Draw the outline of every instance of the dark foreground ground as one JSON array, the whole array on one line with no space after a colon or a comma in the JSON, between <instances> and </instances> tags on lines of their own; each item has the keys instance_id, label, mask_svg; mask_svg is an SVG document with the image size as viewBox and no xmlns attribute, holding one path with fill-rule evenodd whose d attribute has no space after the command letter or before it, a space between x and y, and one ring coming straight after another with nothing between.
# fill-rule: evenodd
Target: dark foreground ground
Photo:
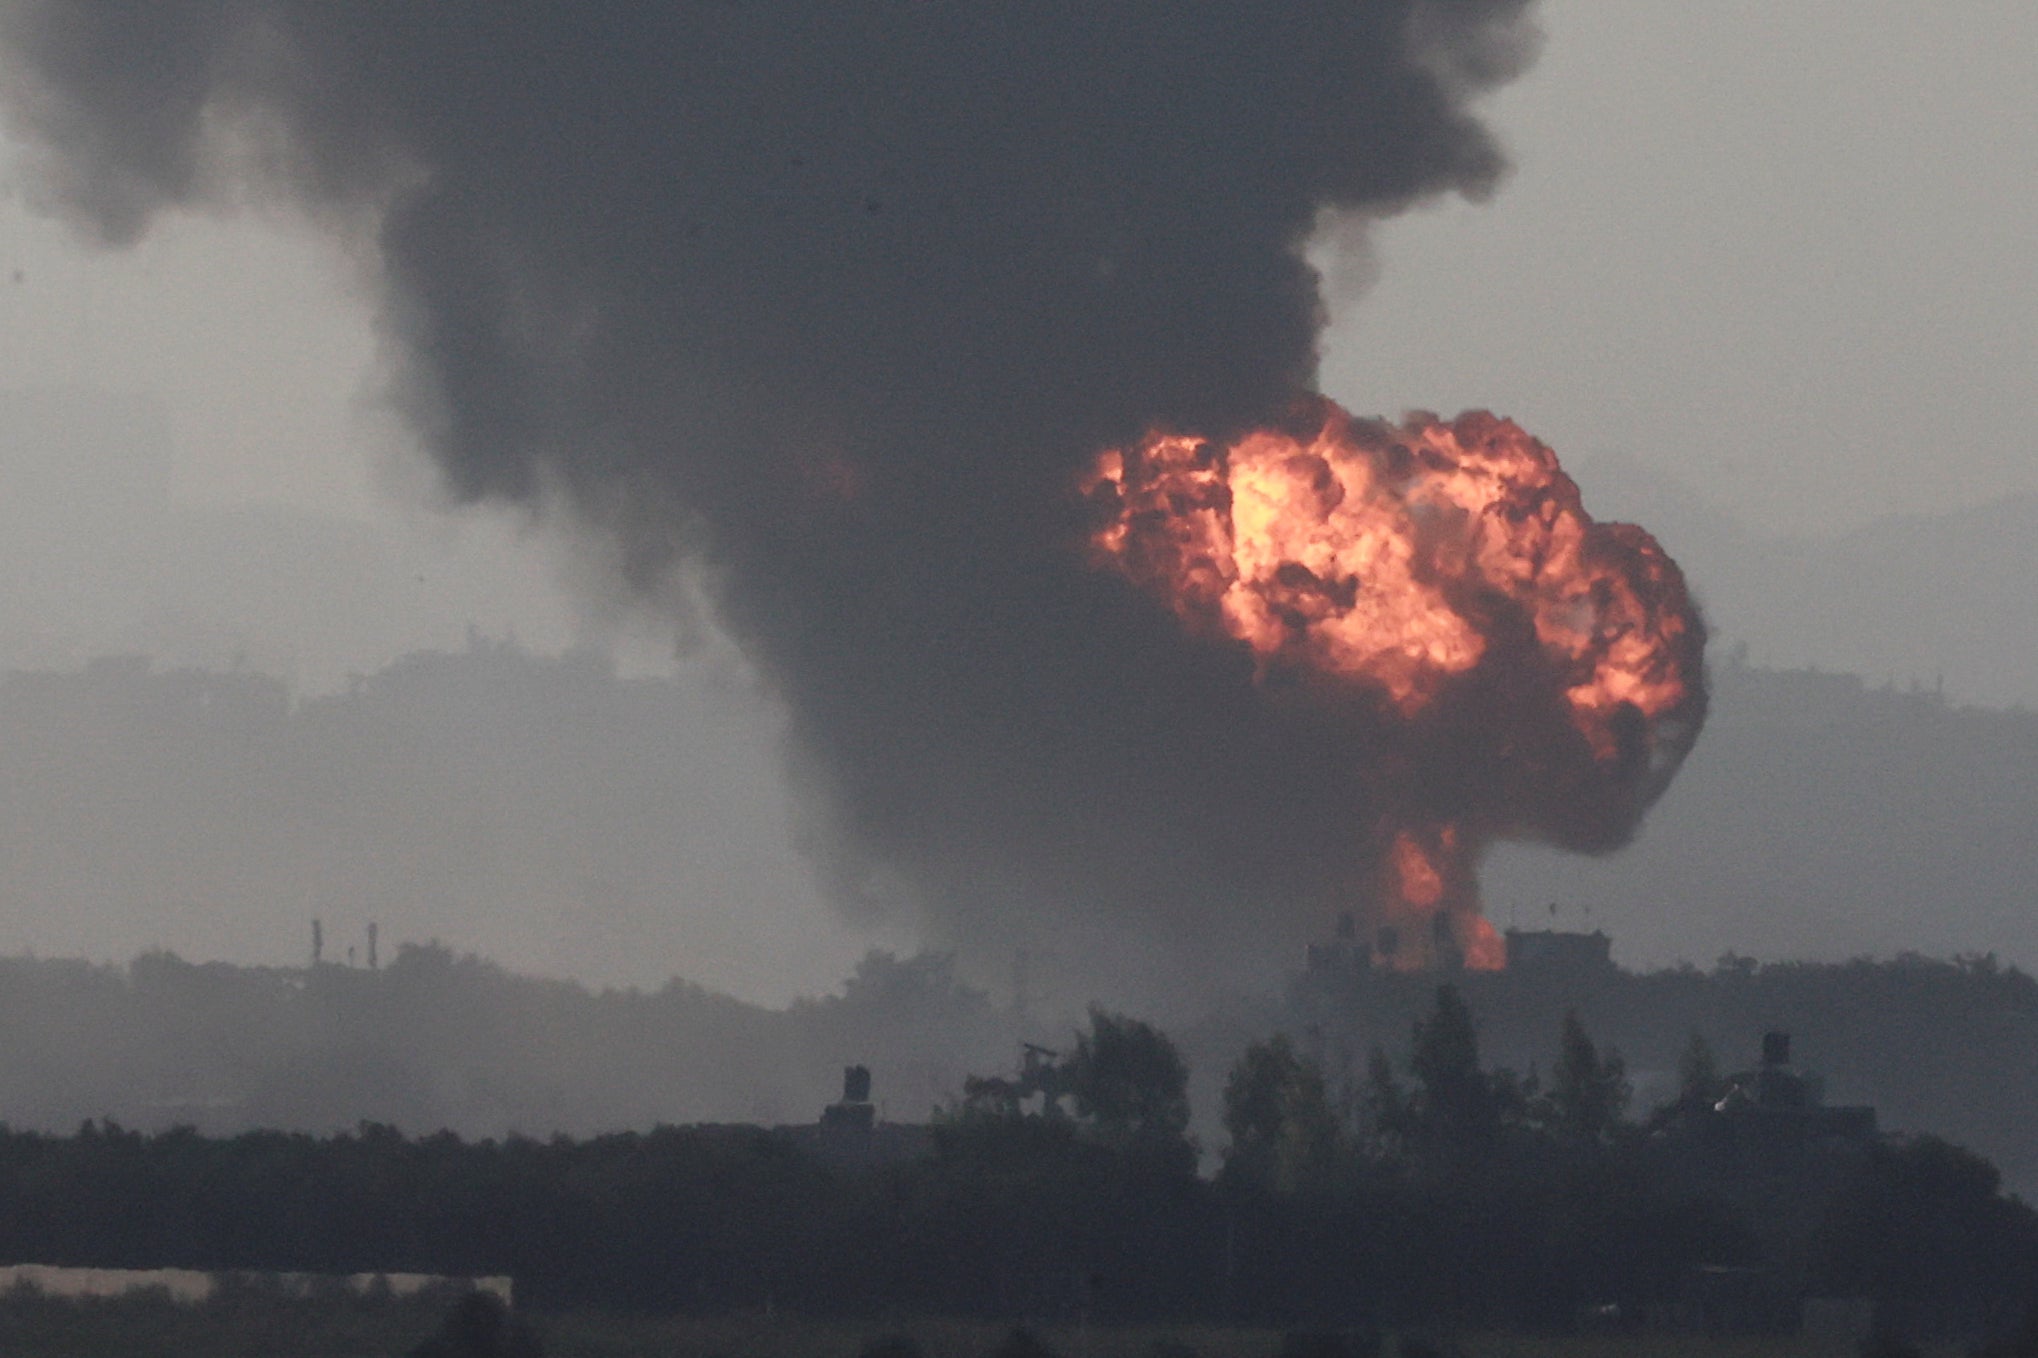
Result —
<instances>
[{"instance_id":1,"label":"dark foreground ground","mask_svg":"<svg viewBox=\"0 0 2038 1358\"><path fill-rule=\"evenodd\" d=\"M710 1319L576 1313L521 1314L546 1358L905 1358L1099 1358L1318 1358L1346 1347L1335 1340L1247 1328L1047 1326L1017 1340L1009 1325L905 1317L890 1325L757 1315ZM227 1296L191 1306L154 1295L82 1302L16 1294L0 1297L0 1356L21 1358L403 1358L440 1329L454 1303L443 1295L411 1298L337 1296L309 1299L255 1295ZM1481 1333L1388 1335L1378 1346L1379 1358L1839 1358L1859 1352L1854 1343L1805 1337L1718 1337L1640 1333L1554 1337ZM1957 1350L1926 1349L1926 1358L1948 1358Z\"/></svg>"}]
</instances>

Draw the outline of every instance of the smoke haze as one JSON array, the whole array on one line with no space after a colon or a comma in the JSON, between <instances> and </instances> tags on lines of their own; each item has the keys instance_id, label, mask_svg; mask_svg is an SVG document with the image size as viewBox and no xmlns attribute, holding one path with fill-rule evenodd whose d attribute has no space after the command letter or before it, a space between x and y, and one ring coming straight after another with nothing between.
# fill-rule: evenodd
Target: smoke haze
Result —
<instances>
[{"instance_id":1,"label":"smoke haze","mask_svg":"<svg viewBox=\"0 0 2038 1358\"><path fill-rule=\"evenodd\" d=\"M1264 910L1351 876L1350 813L1318 792L1356 752L1258 703L1239 657L1189 642L1165 613L1082 565L1073 478L1094 451L1159 423L1221 432L1271 417L1312 380L1322 305L1300 247L1327 210L1374 216L1441 192L1485 193L1503 164L1465 103L1523 68L1534 37L1520 0L1288 5L684 5L609 13L460 4L13 4L1 13L16 126L46 148L48 185L108 242L133 241L163 209L273 192L365 240L402 403L459 496L565 507L614 536L633 585L668 592L682 562L787 707L813 829L841 898L999 948L1051 921L1191 922L1195 951L1263 934Z\"/></svg>"}]
</instances>

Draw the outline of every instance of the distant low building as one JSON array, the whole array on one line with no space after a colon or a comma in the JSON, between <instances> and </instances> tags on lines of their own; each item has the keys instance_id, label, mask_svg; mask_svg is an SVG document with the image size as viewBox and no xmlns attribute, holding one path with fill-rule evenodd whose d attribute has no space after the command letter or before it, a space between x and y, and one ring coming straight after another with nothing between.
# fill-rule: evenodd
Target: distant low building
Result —
<instances>
[{"instance_id":1,"label":"distant low building","mask_svg":"<svg viewBox=\"0 0 2038 1358\"><path fill-rule=\"evenodd\" d=\"M1313 978L1351 977L1371 968L1373 963L1371 947L1358 942L1356 916L1348 911L1338 915L1335 936L1331 942L1309 944L1306 953L1306 973Z\"/></svg>"},{"instance_id":2,"label":"distant low building","mask_svg":"<svg viewBox=\"0 0 2038 1358\"><path fill-rule=\"evenodd\" d=\"M786 1125L772 1128L772 1134L831 1164L852 1167L868 1167L920 1158L931 1149L931 1137L925 1125L880 1122L872 1096L872 1077L869 1068L860 1064L844 1068L843 1098L825 1107L817 1123Z\"/></svg>"},{"instance_id":3,"label":"distant low building","mask_svg":"<svg viewBox=\"0 0 2038 1358\"><path fill-rule=\"evenodd\" d=\"M824 1132L853 1135L870 1133L875 1124L875 1107L870 1098L872 1083L869 1068L859 1064L844 1069L844 1092L841 1100L824 1108L820 1124Z\"/></svg>"},{"instance_id":4,"label":"distant low building","mask_svg":"<svg viewBox=\"0 0 2038 1358\"><path fill-rule=\"evenodd\" d=\"M1697 1097L1693 1091L1659 1112L1650 1125L1652 1135L1703 1153L1711 1164L1710 1174L1730 1183L1768 1182L1764 1192L1794 1184L1820 1168L1829 1171L1836 1156L1844 1161L1872 1146L1879 1137L1877 1111L1872 1107L1826 1105L1822 1077L1792 1064L1790 1035L1772 1030L1763 1035L1760 1062L1723 1080L1724 1092Z\"/></svg>"},{"instance_id":5,"label":"distant low building","mask_svg":"<svg viewBox=\"0 0 2038 1358\"><path fill-rule=\"evenodd\" d=\"M1614 975L1617 970L1611 954L1611 939L1604 931L1580 932L1510 929L1504 933L1506 971L1528 976L1582 979ZM1396 971L1405 941L1394 925L1382 926L1371 939L1361 939L1354 913L1340 913L1333 939L1308 945L1304 972L1317 980L1356 977L1372 971ZM1432 972L1456 972L1464 966L1446 916L1436 917L1436 936L1431 942Z\"/></svg>"},{"instance_id":6,"label":"distant low building","mask_svg":"<svg viewBox=\"0 0 2038 1358\"><path fill-rule=\"evenodd\" d=\"M1616 968L1611 955L1611 938L1598 929L1589 933L1548 930L1509 929L1504 934L1508 969L1522 972L1581 974L1611 974Z\"/></svg>"},{"instance_id":7,"label":"distant low building","mask_svg":"<svg viewBox=\"0 0 2038 1358\"><path fill-rule=\"evenodd\" d=\"M1709 1091L1693 1089L1657 1114L1647 1129L1660 1155L1658 1171L1683 1178L1690 1193L1730 1204L1762 1241L1770 1263L1762 1267L1707 1266L1688 1276L1680 1303L1664 1319L1674 1327L1715 1334L1797 1331L1808 1280L1804 1257L1791 1243L1810 1239L1835 1191L1873 1150L1880 1140L1876 1110L1871 1106L1826 1104L1822 1078L1792 1063L1790 1034L1774 1029L1763 1034L1759 1063L1729 1076ZM1825 1297L1801 1313L1822 1335L1862 1330L1867 1303L1858 1298Z\"/></svg>"},{"instance_id":8,"label":"distant low building","mask_svg":"<svg viewBox=\"0 0 2038 1358\"><path fill-rule=\"evenodd\" d=\"M1868 1106L1826 1106L1822 1078L1792 1066L1790 1034L1780 1031L1764 1033L1760 1065L1728 1077L1728 1090L1712 1110L1752 1150L1766 1143L1786 1142L1795 1145L1828 1141L1865 1145L1877 1136L1877 1110Z\"/></svg>"}]
</instances>

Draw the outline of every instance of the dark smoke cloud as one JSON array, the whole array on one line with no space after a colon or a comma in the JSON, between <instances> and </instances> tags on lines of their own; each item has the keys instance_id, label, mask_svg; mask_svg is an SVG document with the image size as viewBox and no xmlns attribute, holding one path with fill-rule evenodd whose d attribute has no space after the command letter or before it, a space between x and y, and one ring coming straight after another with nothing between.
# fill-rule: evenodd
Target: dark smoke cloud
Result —
<instances>
[{"instance_id":1,"label":"dark smoke cloud","mask_svg":"<svg viewBox=\"0 0 2038 1358\"><path fill-rule=\"evenodd\" d=\"M1171 925L1189 943L1272 936L1266 912L1358 878L1366 752L1351 730L1264 703L1241 656L1187 641L1172 617L1073 551L1084 529L1071 481L1095 451L1158 422L1216 432L1277 414L1312 377L1322 305L1301 248L1325 209L1379 215L1441 191L1487 192L1503 163L1465 101L1522 69L1533 42L1524 0L1348 0L702 3L625 5L297 0L42 0L0 10L16 126L48 148L55 189L110 242L133 240L162 209L269 191L340 223L372 218L385 324L403 361L399 393L459 495L570 505L622 541L640 584L696 562L722 618L791 707L798 767L828 812L830 858L848 896L907 897L943 930L991 946L1086 917Z\"/></svg>"}]
</instances>

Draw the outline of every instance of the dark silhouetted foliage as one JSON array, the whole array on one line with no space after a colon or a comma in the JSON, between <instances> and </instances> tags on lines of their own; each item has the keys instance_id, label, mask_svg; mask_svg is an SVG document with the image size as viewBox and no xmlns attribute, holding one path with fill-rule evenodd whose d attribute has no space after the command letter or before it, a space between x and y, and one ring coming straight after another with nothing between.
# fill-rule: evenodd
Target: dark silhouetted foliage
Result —
<instances>
[{"instance_id":1,"label":"dark silhouetted foliage","mask_svg":"<svg viewBox=\"0 0 2038 1358\"><path fill-rule=\"evenodd\" d=\"M1587 1033L1574 1008L1565 1014L1558 1062L1553 1068L1548 1098L1550 1130L1562 1141L1573 1146L1597 1147L1609 1143L1620 1126L1631 1092L1620 1055L1610 1049L1602 1053Z\"/></svg>"},{"instance_id":2,"label":"dark silhouetted foliage","mask_svg":"<svg viewBox=\"0 0 2038 1358\"><path fill-rule=\"evenodd\" d=\"M1180 1057L1150 1024L1098 1013L1066 1057L1034 1053L1024 1099L955 1108L907 1158L843 1158L821 1137L750 1127L671 1127L578 1140L412 1138L377 1123L329 1138L274 1131L211 1139L186 1130L149 1135L95 1121L66 1137L0 1129L0 1259L92 1266L510 1275L533 1306L723 1316L773 1310L869 1320L918 1313L1044 1324L1203 1321L1293 1327L1288 1358L1359 1358L1372 1331L1440 1322L1570 1328L1588 1314L1676 1306L1700 1265L1778 1271L1795 1290L1871 1297L1899 1334L2009 1334L2038 1284L2038 1213L2001 1193L1997 1172L1977 1156L1935 1139L1793 1140L1713 1109L1623 1121L1620 1069L1574 1018L1551 1093L1482 1065L1463 1000L1447 987L1418 1026L1405 1073L1383 1052L1351 1098L1331 1099L1323 1075L1284 1038L1250 1046L1231 1075L1224 1114L1235 1138L1215 1179L1195 1175ZM1075 1066L1061 1095L1045 1077Z\"/></svg>"},{"instance_id":3,"label":"dark silhouetted foliage","mask_svg":"<svg viewBox=\"0 0 2038 1358\"><path fill-rule=\"evenodd\" d=\"M1266 1042L1249 1045L1231 1072L1224 1090L1224 1124L1230 1143L1224 1154L1224 1177L1279 1192L1324 1191L1336 1181L1348 1156L1345 1131L1329 1100L1321 1070L1298 1056L1285 1034L1277 1034Z\"/></svg>"},{"instance_id":4,"label":"dark silhouetted foliage","mask_svg":"<svg viewBox=\"0 0 2038 1358\"><path fill-rule=\"evenodd\" d=\"M492 1293L474 1291L461 1298L438 1330L412 1350L409 1358L542 1358L542 1349L532 1332L511 1314L508 1307Z\"/></svg>"}]
</instances>

